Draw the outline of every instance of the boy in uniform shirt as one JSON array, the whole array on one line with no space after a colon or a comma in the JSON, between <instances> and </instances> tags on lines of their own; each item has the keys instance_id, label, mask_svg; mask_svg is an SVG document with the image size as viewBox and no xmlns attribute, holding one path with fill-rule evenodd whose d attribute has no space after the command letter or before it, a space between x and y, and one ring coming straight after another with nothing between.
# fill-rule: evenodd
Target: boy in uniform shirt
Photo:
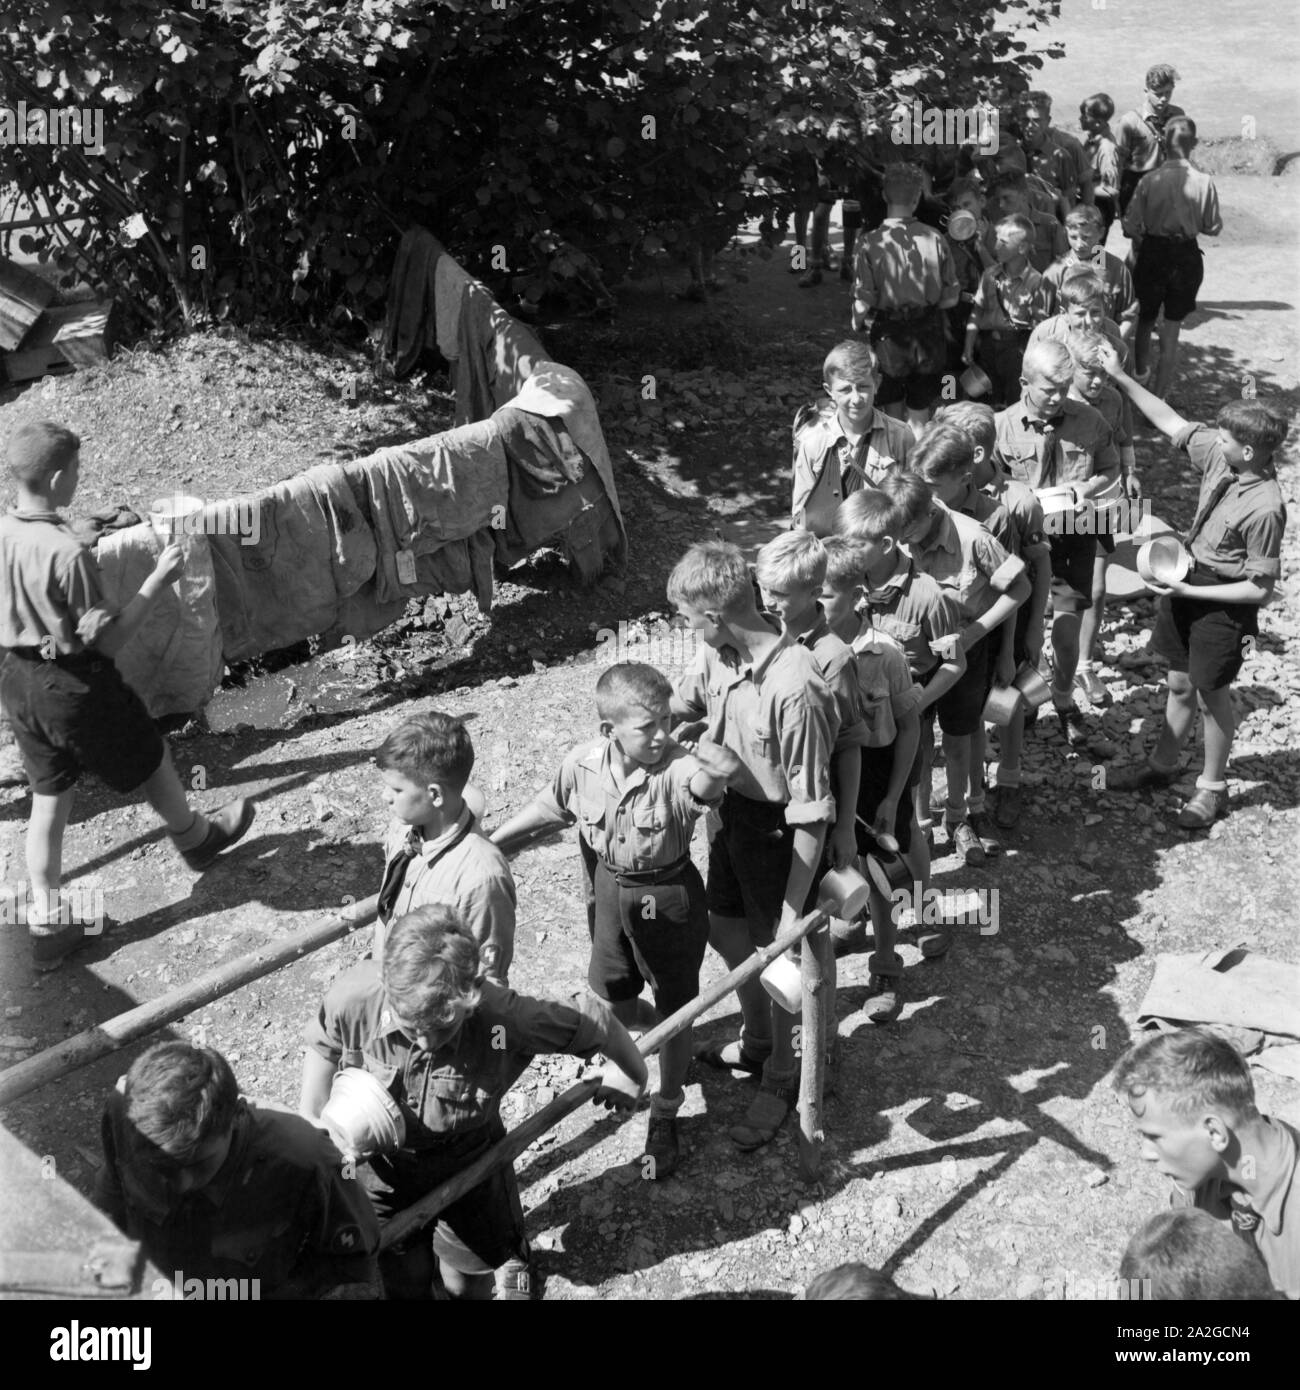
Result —
<instances>
[{"instance_id":1,"label":"boy in uniform shirt","mask_svg":"<svg viewBox=\"0 0 1300 1390\"><path fill-rule=\"evenodd\" d=\"M974 299L971 316L966 327L962 362L969 367L977 362L991 380L993 400L999 404L1008 403L1017 393L1023 355L1033 329L1053 312L1053 294L1029 263L1028 252L1034 230L1028 219L1018 214L1007 217L997 224L994 254L998 264L983 271Z\"/></svg>"},{"instance_id":2,"label":"boy in uniform shirt","mask_svg":"<svg viewBox=\"0 0 1300 1390\"><path fill-rule=\"evenodd\" d=\"M1211 178L1188 162L1197 142L1195 124L1187 117L1171 119L1164 133L1165 162L1140 182L1124 217L1124 230L1135 246L1134 282L1139 305L1135 345L1135 368L1140 380L1149 367L1150 337L1163 308L1159 331L1160 360L1152 391L1163 400L1171 388L1176 370L1182 321L1196 308L1196 296L1203 279L1203 256L1196 237L1220 235L1223 226L1216 187Z\"/></svg>"},{"instance_id":3,"label":"boy in uniform shirt","mask_svg":"<svg viewBox=\"0 0 1300 1390\"><path fill-rule=\"evenodd\" d=\"M792 506L792 525L822 537L830 533L836 510L843 498L862 487L876 485L889 469L904 465L913 442L912 432L903 423L873 407L879 379L877 359L871 348L861 341L847 340L834 347L825 359L822 384L830 401L825 406L802 406L795 419Z\"/></svg>"},{"instance_id":4,"label":"boy in uniform shirt","mask_svg":"<svg viewBox=\"0 0 1300 1390\"><path fill-rule=\"evenodd\" d=\"M943 702L966 670L966 656L958 636L963 617L952 595L916 565L901 541L902 535L929 514L930 491L905 471L892 477L890 491L866 490L845 501L836 519L836 533L861 549L866 567L864 573L865 603L870 625L902 647L912 675L923 691L916 710L920 720L931 721L930 706L939 705L943 722ZM923 780L923 748L920 743L908 781L913 793L918 834L911 839L911 852L904 856L914 882L920 882L923 894L930 881L932 834L929 780ZM918 941L924 956L937 957L951 949L951 933L940 923L934 932L922 932Z\"/></svg>"},{"instance_id":5,"label":"boy in uniform shirt","mask_svg":"<svg viewBox=\"0 0 1300 1390\"><path fill-rule=\"evenodd\" d=\"M1026 663L1038 666L1043 644L1043 622L1051 589L1050 550L1045 536L1042 506L1032 489L995 468L993 460L996 437L994 409L981 402L956 402L937 411L935 420L961 429L969 438L973 449L972 485L987 502L957 507L985 525L1009 553L1024 561L1031 595L1016 611L1013 629L1013 663L1017 671ZM999 829L1014 829L1019 819L1021 791L1021 761L1026 715L1023 701L1009 723L998 731L999 752L994 820ZM984 765L985 729L982 721L973 738L972 768L978 772ZM987 853L996 851L997 843L984 817L978 830Z\"/></svg>"},{"instance_id":6,"label":"boy in uniform shirt","mask_svg":"<svg viewBox=\"0 0 1300 1390\"><path fill-rule=\"evenodd\" d=\"M820 871L827 828L836 816L829 774L836 716L834 699L811 652L775 629L759 611L749 568L736 545L707 541L690 548L668 577L668 599L703 644L693 667L677 682L671 710L737 755L740 761L723 799L720 828L711 843L706 891L710 915L710 942L732 969L808 911ZM791 1016L770 1000L756 977L737 990L744 1021L740 1038L696 1053L707 1065L762 1073L760 1087L742 1123L729 1130L733 1142L748 1151L772 1141L796 1100L799 1071Z\"/></svg>"},{"instance_id":7,"label":"boy in uniform shirt","mask_svg":"<svg viewBox=\"0 0 1300 1390\"><path fill-rule=\"evenodd\" d=\"M508 862L499 848L484 834L463 795L476 757L463 721L434 711L407 721L390 732L374 759L383 782L382 798L394 817L385 842L385 867L373 936L375 958L382 961L384 936L389 922L423 906L441 902L454 906L478 942L489 979L505 986L513 956L516 919L516 891Z\"/></svg>"},{"instance_id":8,"label":"boy in uniform shirt","mask_svg":"<svg viewBox=\"0 0 1300 1390\"><path fill-rule=\"evenodd\" d=\"M1119 453L1121 486L1126 503L1138 503L1141 497L1141 484L1136 472L1135 453L1130 424L1131 409L1127 400L1111 385L1100 360L1108 341L1099 334L1086 331L1072 335L1067 342L1075 369L1069 398L1083 401L1098 411L1110 428ZM1080 656L1075 683L1094 708L1110 704L1111 696L1093 668L1105 608L1107 564L1116 547L1113 538L1115 508L1098 507L1095 517L1098 546L1094 562L1091 606L1082 614L1080 633ZM1136 523L1131 522L1120 528L1132 532Z\"/></svg>"},{"instance_id":9,"label":"boy in uniform shirt","mask_svg":"<svg viewBox=\"0 0 1300 1390\"><path fill-rule=\"evenodd\" d=\"M1080 106L1080 126L1085 132L1084 149L1089 159L1093 177L1094 203L1102 218L1101 244L1105 244L1117 212L1122 170L1122 158L1109 123L1115 112L1114 102L1107 93L1098 93L1084 100Z\"/></svg>"},{"instance_id":10,"label":"boy in uniform shirt","mask_svg":"<svg viewBox=\"0 0 1300 1390\"><path fill-rule=\"evenodd\" d=\"M995 463L1037 492L1069 486L1075 511L1095 493L1104 490L1118 474L1119 460L1111 430L1093 407L1068 399L1075 369L1068 348L1058 341L1032 344L1025 354L1021 399L995 416ZM1054 620L1052 630L1053 671L1052 698L1062 734L1070 748L1082 747L1089 739L1086 725L1072 698L1078 661L1080 615L1090 606L1096 539L1091 528L1076 528L1072 512L1057 512L1047 527L1051 552Z\"/></svg>"},{"instance_id":11,"label":"boy in uniform shirt","mask_svg":"<svg viewBox=\"0 0 1300 1390\"><path fill-rule=\"evenodd\" d=\"M1075 137L1051 125L1051 96L1044 91L1029 91L1022 99L1019 107L1020 145L1026 156L1027 171L1038 176L1059 194L1064 212L1068 213L1077 203L1092 205L1094 197L1091 164L1082 145Z\"/></svg>"},{"instance_id":12,"label":"boy in uniform shirt","mask_svg":"<svg viewBox=\"0 0 1300 1390\"><path fill-rule=\"evenodd\" d=\"M379 1228L368 1194L354 1176L347 1175L337 1150L325 1134L299 1116L252 1105L241 1097L230 1065L219 1052L172 1040L147 1049L111 1093L100 1124L105 1162L96 1177L95 1201L128 1236L141 1241L146 1257L161 1270L183 1296L190 1277L205 1281L252 1280L255 1299L373 1299L381 1297L377 1263Z\"/></svg>"},{"instance_id":13,"label":"boy in uniform shirt","mask_svg":"<svg viewBox=\"0 0 1300 1390\"><path fill-rule=\"evenodd\" d=\"M593 903L589 985L627 1028L635 1025L640 991L649 982L659 1011L665 1018L697 997L709 926L703 881L689 856L696 819L720 799L738 759L728 750L701 740L691 754L669 736L671 685L657 669L641 663L620 663L602 673L595 690L602 737L576 746L564 759L551 788L493 832L492 843L507 851L547 826L579 823L579 847ZM652 1161L647 1169L654 1181L668 1176L680 1163L680 1138L677 1121L692 1054L692 1030L688 1027L664 1044L660 1058L660 1086L652 1099L645 1154Z\"/></svg>"},{"instance_id":14,"label":"boy in uniform shirt","mask_svg":"<svg viewBox=\"0 0 1300 1390\"><path fill-rule=\"evenodd\" d=\"M478 944L452 908L440 904L420 908L390 924L382 963L364 959L334 980L306 1031L300 1111L315 1121L328 1101L334 1076L340 1067L361 1067L379 1082L401 1110L405 1134L400 1149L371 1157L360 1173L382 1225L483 1155L506 1134L499 1115L502 1098L537 1055L559 1053L589 1057L598 1049L609 1059L593 1101L609 1108L633 1109L647 1081L647 1068L630 1036L604 1003L588 994L573 1003L520 995L484 978ZM494 1270L510 1263L526 1268L527 1250L522 1210L512 1165L505 1165L438 1214L432 1240L420 1233L380 1256L380 1268L390 1297L429 1298L436 1256L444 1288L452 1298L492 1299ZM505 1294L529 1292L523 1284Z\"/></svg>"},{"instance_id":15,"label":"boy in uniform shirt","mask_svg":"<svg viewBox=\"0 0 1300 1390\"><path fill-rule=\"evenodd\" d=\"M167 544L138 592L120 612L106 600L98 564L57 513L72 503L80 478L80 439L72 430L44 420L20 426L8 437L5 451L9 472L17 487L17 505L0 517L0 704L8 717L32 792L32 806L25 844L30 900L26 913L33 964L38 972L56 968L66 956L104 932L107 922L71 912L60 894L63 841L79 776L89 769L118 794L139 789L162 820L188 868L201 873L249 830L255 814L252 802L240 797L209 817L191 808L167 747L137 694L122 679L112 659L138 628L166 585L180 574L185 560L179 545Z\"/></svg>"},{"instance_id":16,"label":"boy in uniform shirt","mask_svg":"<svg viewBox=\"0 0 1300 1390\"><path fill-rule=\"evenodd\" d=\"M960 287L945 236L914 218L924 187L924 174L915 165L895 164L886 169L884 185L888 214L880 226L858 237L851 323L855 332L867 331L880 363L882 378L879 397L883 407L905 407L907 421L914 432L928 419L933 402L938 397L947 358L946 311L959 301Z\"/></svg>"},{"instance_id":17,"label":"boy in uniform shirt","mask_svg":"<svg viewBox=\"0 0 1300 1390\"><path fill-rule=\"evenodd\" d=\"M1170 101L1180 74L1169 64L1156 64L1146 72L1143 106L1139 109L1128 111L1116 122L1115 137L1121 164L1118 210L1121 217L1125 215L1133 195L1141 180L1160 165L1164 157L1163 136L1167 121L1185 114L1184 110Z\"/></svg>"},{"instance_id":18,"label":"boy in uniform shirt","mask_svg":"<svg viewBox=\"0 0 1300 1390\"><path fill-rule=\"evenodd\" d=\"M899 853L907 860L912 852L914 774L919 775L918 759L920 687L914 682L901 646L860 617L856 607L863 596L868 550L838 535L826 540L827 566L822 596L827 621L836 636L851 644L866 730L860 754L860 772L856 806L856 849L862 856L878 851L876 836L886 833L897 841ZM869 961L869 1001L864 1011L869 1021L882 1024L896 1018L901 1008L902 962L896 951L897 923L894 907L872 880L869 910L876 947ZM835 941L838 954L853 950L862 930L855 925Z\"/></svg>"},{"instance_id":19,"label":"boy in uniform shirt","mask_svg":"<svg viewBox=\"0 0 1300 1390\"><path fill-rule=\"evenodd\" d=\"M1195 794L1179 813L1178 824L1187 829L1205 829L1228 810L1226 774L1234 731L1231 688L1258 627L1258 608L1267 601L1280 574L1280 551L1287 513L1272 460L1287 435L1287 419L1257 401L1236 400L1220 409L1215 428L1187 421L1124 373L1114 353L1101 356L1105 370L1140 411L1188 457L1202 477L1196 513L1185 539L1194 566L1186 579L1170 584L1147 583L1160 597L1151 647L1169 659L1168 695L1162 731L1146 766L1132 775L1112 777L1109 786L1122 790L1167 785L1176 779L1179 754L1193 731L1198 707L1204 720L1205 760Z\"/></svg>"},{"instance_id":20,"label":"boy in uniform shirt","mask_svg":"<svg viewBox=\"0 0 1300 1390\"><path fill-rule=\"evenodd\" d=\"M1147 1036L1125 1054L1117 1069L1113 1086L1125 1099L1142 1140L1142 1157L1172 1182L1171 1205L1176 1209L1197 1208L1230 1227L1260 1254L1274 1288L1293 1300L1300 1299L1300 1186L1296 1174L1300 1133L1289 1123L1259 1113L1248 1063L1228 1041L1202 1029L1190 1028Z\"/></svg>"},{"instance_id":21,"label":"boy in uniform shirt","mask_svg":"<svg viewBox=\"0 0 1300 1390\"><path fill-rule=\"evenodd\" d=\"M997 846L984 814L983 766L973 762L974 735L982 729L983 707L995 677L1009 685L1015 674L1012 651L1015 612L1031 595L1023 561L1009 553L978 520L949 507L971 499L974 450L969 436L958 427L932 425L921 438L908 468L932 494L930 512L902 536L916 565L952 593L964 621L959 633L967 668L941 707L947 788L944 822L951 846L969 867L985 863L985 841ZM1009 527L1009 518L1000 511L1000 521Z\"/></svg>"},{"instance_id":22,"label":"boy in uniform shirt","mask_svg":"<svg viewBox=\"0 0 1300 1390\"><path fill-rule=\"evenodd\" d=\"M1044 342L1067 343L1073 335L1083 332L1099 333L1113 344L1125 363L1129 360L1130 352L1119 326L1106 315L1106 290L1102 278L1089 267L1074 267L1063 277L1055 295L1060 311L1039 323L1029 337L1030 348Z\"/></svg>"},{"instance_id":23,"label":"boy in uniform shirt","mask_svg":"<svg viewBox=\"0 0 1300 1390\"><path fill-rule=\"evenodd\" d=\"M1080 267L1099 276L1104 286L1104 315L1118 326L1121 336L1126 342L1131 340L1136 326L1138 307L1133 281L1125 262L1103 248L1104 224L1098 208L1080 204L1066 217L1065 226L1070 248L1068 253L1053 263L1044 274L1044 280L1058 296L1065 278Z\"/></svg>"},{"instance_id":24,"label":"boy in uniform shirt","mask_svg":"<svg viewBox=\"0 0 1300 1390\"><path fill-rule=\"evenodd\" d=\"M1040 211L1033 206L1025 175L1012 169L998 175L989 190L990 211L998 222L1016 215L1026 217L1034 232L1027 251L1031 265L1040 274L1068 250L1068 241L1063 226L1054 215Z\"/></svg>"}]
</instances>

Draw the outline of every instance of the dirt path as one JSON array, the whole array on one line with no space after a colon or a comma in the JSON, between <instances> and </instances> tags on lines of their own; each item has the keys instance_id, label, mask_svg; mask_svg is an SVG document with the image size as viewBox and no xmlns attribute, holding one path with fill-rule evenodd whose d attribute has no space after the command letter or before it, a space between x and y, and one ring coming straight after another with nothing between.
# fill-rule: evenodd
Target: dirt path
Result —
<instances>
[{"instance_id":1,"label":"dirt path","mask_svg":"<svg viewBox=\"0 0 1300 1390\"><path fill-rule=\"evenodd\" d=\"M1284 599L1264 610L1260 643L1237 686L1243 721L1232 769L1233 817L1207 837L1191 839L1172 825L1176 796L1136 799L1093 790L1092 760L1069 759L1054 732L1033 735L1025 762L1036 805L1004 856L980 872L936 861L939 888L997 892L997 933L967 932L944 962L922 964L909 936L903 946L909 1002L899 1023L881 1029L864 1022L865 956L842 962L838 1015L846 1062L829 1110L825 1176L818 1188L799 1185L791 1130L760 1155L740 1156L724 1135L748 1104L749 1086L711 1075L693 1077L685 1113L690 1157L678 1176L660 1185L639 1180L643 1122L576 1116L519 1162L520 1184L551 1298L635 1298L740 1293L791 1296L816 1270L850 1258L887 1268L907 1288L967 1298L1079 1296L1113 1275L1127 1235L1165 1199L1107 1089L1106 1075L1125 1046L1157 954L1237 944L1294 961L1300 726L1300 569L1294 520L1286 542ZM391 635L359 670L328 662L349 709L287 712L273 727L185 737L174 744L182 770L204 769L207 805L239 792L257 796L260 816L250 841L201 881L182 870L146 811L87 786L68 836L68 874L100 877L110 912L128 924L51 977L33 981L18 930L3 937L5 1027L0 1060L16 1060L374 890L382 823L368 752L399 716L434 706L467 718L494 816L516 809L550 776L561 750L591 731L595 649L649 659L673 673L689 655L660 623L664 574L689 539L716 529L747 541L765 537L785 504L790 412L818 388L820 356L840 336L844 298L838 281L800 292L780 263L744 258L748 279L726 291L752 335L756 364L739 371L677 371L659 361L600 362L598 333L578 365L601 391L610 445L626 455L621 477L633 551L631 570L587 595L571 590L545 555L512 574L490 626L457 601ZM1186 332L1189 413L1205 415L1247 375L1296 404L1297 293L1278 273L1296 262L1300 180L1222 179L1226 235L1207 252L1206 302ZM173 1031L222 1048L249 1093L295 1100L301 1030L326 984L367 947L355 939L329 948L195 1014ZM571 834L514 861L521 900L515 987L567 991L584 983L586 939ZM136 1053L132 1048L9 1108L5 1121L82 1189L92 1179L101 1096ZM1143 657L1150 607L1116 610L1106 632L1115 702L1101 728L1125 755L1148 743L1160 708L1159 671ZM708 331L704 310L664 301L653 284L629 296L627 316L656 323L666 361L674 337ZM1175 476L1171 451L1144 438L1145 472L1175 522L1188 520L1196 489ZM512 1093L508 1122L545 1103L577 1072L575 1062L542 1060ZM21 879L25 792L0 792L0 878ZM1300 1121L1300 1086L1258 1072L1263 1108ZM730 1003L715 1008L705 1034L725 1037L736 1025ZM1297 466L1288 462L1282 484L1297 516ZM655 399L642 399L643 376L655 377Z\"/></svg>"}]
</instances>

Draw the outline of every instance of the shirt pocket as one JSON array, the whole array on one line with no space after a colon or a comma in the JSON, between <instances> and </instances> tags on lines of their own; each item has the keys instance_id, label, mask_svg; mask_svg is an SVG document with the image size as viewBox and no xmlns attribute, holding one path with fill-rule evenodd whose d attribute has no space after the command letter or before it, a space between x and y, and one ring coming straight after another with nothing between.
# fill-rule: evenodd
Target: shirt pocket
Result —
<instances>
[{"instance_id":1,"label":"shirt pocket","mask_svg":"<svg viewBox=\"0 0 1300 1390\"><path fill-rule=\"evenodd\" d=\"M1065 483L1087 480L1092 475L1092 452L1076 443L1060 440L1060 470L1058 482Z\"/></svg>"},{"instance_id":2,"label":"shirt pocket","mask_svg":"<svg viewBox=\"0 0 1300 1390\"><path fill-rule=\"evenodd\" d=\"M892 741L894 734L890 699L887 691L862 691L861 702L862 716L868 732L868 746L880 747Z\"/></svg>"},{"instance_id":3,"label":"shirt pocket","mask_svg":"<svg viewBox=\"0 0 1300 1390\"><path fill-rule=\"evenodd\" d=\"M779 770L780 766L779 748L776 739L767 725L757 720L748 720L743 724L742 733L748 750L754 760L772 770Z\"/></svg>"},{"instance_id":4,"label":"shirt pocket","mask_svg":"<svg viewBox=\"0 0 1300 1390\"><path fill-rule=\"evenodd\" d=\"M427 1079L420 1118L431 1131L442 1134L455 1133L481 1126L485 1115L492 1102L506 1088L496 1087L487 1079L467 1076L461 1068L447 1066L432 1070Z\"/></svg>"},{"instance_id":5,"label":"shirt pocket","mask_svg":"<svg viewBox=\"0 0 1300 1390\"><path fill-rule=\"evenodd\" d=\"M637 862L648 861L647 866L667 863L667 846L670 824L668 808L660 804L635 809L632 819L635 837L634 852Z\"/></svg>"},{"instance_id":6,"label":"shirt pocket","mask_svg":"<svg viewBox=\"0 0 1300 1390\"><path fill-rule=\"evenodd\" d=\"M580 833L595 852L603 856L606 851L606 835L604 826L605 808L603 801L582 798L579 803Z\"/></svg>"},{"instance_id":7,"label":"shirt pocket","mask_svg":"<svg viewBox=\"0 0 1300 1390\"><path fill-rule=\"evenodd\" d=\"M233 1229L213 1233L211 1247L214 1259L234 1264L250 1270L264 1265L267 1259L275 1253L271 1247L290 1229L290 1217L286 1215Z\"/></svg>"}]
</instances>

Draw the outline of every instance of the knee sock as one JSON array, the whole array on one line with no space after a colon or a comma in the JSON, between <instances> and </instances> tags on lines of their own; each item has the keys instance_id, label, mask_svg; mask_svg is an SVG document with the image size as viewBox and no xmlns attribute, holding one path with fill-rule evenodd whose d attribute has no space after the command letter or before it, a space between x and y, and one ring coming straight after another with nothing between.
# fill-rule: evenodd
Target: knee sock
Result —
<instances>
[{"instance_id":1,"label":"knee sock","mask_svg":"<svg viewBox=\"0 0 1300 1390\"><path fill-rule=\"evenodd\" d=\"M179 850L188 850L196 848L204 842L211 824L201 812L195 811L193 823L186 831L174 833L172 837Z\"/></svg>"}]
</instances>

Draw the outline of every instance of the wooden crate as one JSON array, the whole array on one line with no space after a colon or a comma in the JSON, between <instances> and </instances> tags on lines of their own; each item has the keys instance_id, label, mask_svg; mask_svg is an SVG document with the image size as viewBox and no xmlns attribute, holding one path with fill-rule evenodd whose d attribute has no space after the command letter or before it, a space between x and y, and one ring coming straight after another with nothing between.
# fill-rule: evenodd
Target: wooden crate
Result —
<instances>
[{"instance_id":1,"label":"wooden crate","mask_svg":"<svg viewBox=\"0 0 1300 1390\"><path fill-rule=\"evenodd\" d=\"M55 309L43 312L35 325L27 334L20 349L4 354L5 373L12 384L39 378L53 371L71 371L72 367L54 341L54 336L63 321L57 317L61 310Z\"/></svg>"},{"instance_id":2,"label":"wooden crate","mask_svg":"<svg viewBox=\"0 0 1300 1390\"><path fill-rule=\"evenodd\" d=\"M13 350L20 346L54 296L54 287L43 278L8 260L0 259L0 349Z\"/></svg>"},{"instance_id":3,"label":"wooden crate","mask_svg":"<svg viewBox=\"0 0 1300 1390\"><path fill-rule=\"evenodd\" d=\"M60 322L52 341L66 360L76 366L89 366L108 360L114 346L115 318L115 301L88 301L47 311L48 317L59 316Z\"/></svg>"}]
</instances>

